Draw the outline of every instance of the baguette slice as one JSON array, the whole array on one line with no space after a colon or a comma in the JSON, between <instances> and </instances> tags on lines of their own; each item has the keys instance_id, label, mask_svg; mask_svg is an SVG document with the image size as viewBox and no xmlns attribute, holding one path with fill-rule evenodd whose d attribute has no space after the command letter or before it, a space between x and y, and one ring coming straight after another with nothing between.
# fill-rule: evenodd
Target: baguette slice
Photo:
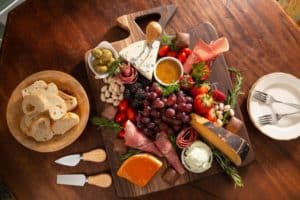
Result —
<instances>
[{"instance_id":1,"label":"baguette slice","mask_svg":"<svg viewBox=\"0 0 300 200\"><path fill-rule=\"evenodd\" d=\"M79 119L80 120L78 115L74 113L70 112L68 112L64 117L58 120L54 121L54 122L51 127L52 130L55 135L61 135L65 133L71 129L72 128L79 123Z\"/></svg>"},{"instance_id":2,"label":"baguette slice","mask_svg":"<svg viewBox=\"0 0 300 200\"><path fill-rule=\"evenodd\" d=\"M76 97L69 95L59 90L58 93L58 94L65 102L67 107L67 111L70 111L76 108L77 104L78 104L77 101Z\"/></svg>"},{"instance_id":3,"label":"baguette slice","mask_svg":"<svg viewBox=\"0 0 300 200\"><path fill-rule=\"evenodd\" d=\"M34 82L33 84L22 90L22 96L24 97L28 95L35 95L37 94L46 96L49 95L57 95L58 93L58 86L57 88L56 84L52 83L47 84L45 81L41 80Z\"/></svg>"},{"instance_id":4,"label":"baguette slice","mask_svg":"<svg viewBox=\"0 0 300 200\"><path fill-rule=\"evenodd\" d=\"M67 111L67 107L65 102L62 98L57 95L47 95L48 104L48 108L49 114L51 118L51 119L56 120L60 119L65 115Z\"/></svg>"},{"instance_id":5,"label":"baguette slice","mask_svg":"<svg viewBox=\"0 0 300 200\"><path fill-rule=\"evenodd\" d=\"M36 81L31 85L22 90L22 96L25 97L27 95L36 94L40 93L40 91L46 90L48 86L46 82L42 80L37 80L39 81Z\"/></svg>"},{"instance_id":6,"label":"baguette slice","mask_svg":"<svg viewBox=\"0 0 300 200\"><path fill-rule=\"evenodd\" d=\"M22 108L23 112L27 115L33 115L46 111L48 108L48 104L47 100L44 96L36 94L34 95L26 95L23 99L22 104Z\"/></svg>"},{"instance_id":7,"label":"baguette slice","mask_svg":"<svg viewBox=\"0 0 300 200\"><path fill-rule=\"evenodd\" d=\"M29 126L27 126L25 116L27 115L24 115L21 120L20 123L20 127L21 131L27 135L28 137L30 135L29 130Z\"/></svg>"},{"instance_id":8,"label":"baguette slice","mask_svg":"<svg viewBox=\"0 0 300 200\"><path fill-rule=\"evenodd\" d=\"M41 117L36 120L32 122L32 124L30 128L30 132L29 132L31 137L33 137L36 141L41 142L47 141L51 139L54 135L52 129L51 131L50 120L48 117Z\"/></svg>"}]
</instances>

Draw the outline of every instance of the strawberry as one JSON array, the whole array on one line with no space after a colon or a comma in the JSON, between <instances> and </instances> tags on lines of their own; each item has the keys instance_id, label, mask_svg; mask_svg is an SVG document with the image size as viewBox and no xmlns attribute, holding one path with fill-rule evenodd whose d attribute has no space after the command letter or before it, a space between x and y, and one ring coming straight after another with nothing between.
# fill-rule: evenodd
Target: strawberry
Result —
<instances>
[{"instance_id":1,"label":"strawberry","mask_svg":"<svg viewBox=\"0 0 300 200\"><path fill-rule=\"evenodd\" d=\"M204 114L204 115L208 113L209 111L213 106L213 99L210 95L206 94L200 94L196 96L194 100L193 107L194 111L198 114Z\"/></svg>"},{"instance_id":2,"label":"strawberry","mask_svg":"<svg viewBox=\"0 0 300 200\"><path fill-rule=\"evenodd\" d=\"M226 95L221 91L217 89L216 89L212 91L212 95L214 100L220 102L224 102L226 98Z\"/></svg>"},{"instance_id":3,"label":"strawberry","mask_svg":"<svg viewBox=\"0 0 300 200\"><path fill-rule=\"evenodd\" d=\"M127 119L133 122L136 120L136 112L133 108L129 107L128 106L127 113Z\"/></svg>"},{"instance_id":4,"label":"strawberry","mask_svg":"<svg viewBox=\"0 0 300 200\"><path fill-rule=\"evenodd\" d=\"M120 123L120 124L125 121L127 120L127 116L126 116L125 112L123 112L119 111L116 115L115 118L115 122Z\"/></svg>"},{"instance_id":5,"label":"strawberry","mask_svg":"<svg viewBox=\"0 0 300 200\"><path fill-rule=\"evenodd\" d=\"M195 64L193 65L192 72L192 77L198 80L202 81L206 80L209 76L211 72L210 67L209 69L209 65L204 62L200 62L202 63Z\"/></svg>"},{"instance_id":6,"label":"strawberry","mask_svg":"<svg viewBox=\"0 0 300 200\"><path fill-rule=\"evenodd\" d=\"M184 63L185 62L187 58L187 54L183 51L180 51L176 56L177 60L178 59L183 65Z\"/></svg>"},{"instance_id":7,"label":"strawberry","mask_svg":"<svg viewBox=\"0 0 300 200\"><path fill-rule=\"evenodd\" d=\"M118 132L118 137L122 139L124 139L125 135L125 131L123 130L122 130Z\"/></svg>"},{"instance_id":8,"label":"strawberry","mask_svg":"<svg viewBox=\"0 0 300 200\"><path fill-rule=\"evenodd\" d=\"M208 120L212 122L216 122L217 118L216 117L215 109L213 108L211 108L205 116Z\"/></svg>"},{"instance_id":9,"label":"strawberry","mask_svg":"<svg viewBox=\"0 0 300 200\"><path fill-rule=\"evenodd\" d=\"M118 106L118 110L122 112L126 111L128 107L128 101L124 99L125 100L120 101L119 105Z\"/></svg>"},{"instance_id":10,"label":"strawberry","mask_svg":"<svg viewBox=\"0 0 300 200\"><path fill-rule=\"evenodd\" d=\"M195 83L193 79L190 75L186 74L182 76L181 76L179 80L179 85L182 90L189 90L193 87Z\"/></svg>"},{"instance_id":11,"label":"strawberry","mask_svg":"<svg viewBox=\"0 0 300 200\"><path fill-rule=\"evenodd\" d=\"M207 83L203 83L199 86L194 86L191 90L191 94L194 98L195 97L200 94L206 94L208 93L210 89L210 85Z\"/></svg>"},{"instance_id":12,"label":"strawberry","mask_svg":"<svg viewBox=\"0 0 300 200\"><path fill-rule=\"evenodd\" d=\"M183 48L181 51L185 52L188 57L192 52L192 50L186 47L187 48Z\"/></svg>"}]
</instances>

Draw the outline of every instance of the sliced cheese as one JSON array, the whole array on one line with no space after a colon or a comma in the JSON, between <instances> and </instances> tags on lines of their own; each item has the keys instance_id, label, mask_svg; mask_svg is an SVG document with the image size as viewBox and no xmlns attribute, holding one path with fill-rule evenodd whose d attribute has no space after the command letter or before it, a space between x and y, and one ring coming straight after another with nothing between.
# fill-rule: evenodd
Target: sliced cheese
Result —
<instances>
[{"instance_id":1,"label":"sliced cheese","mask_svg":"<svg viewBox=\"0 0 300 200\"><path fill-rule=\"evenodd\" d=\"M141 74L147 78L147 79L152 80L153 74L154 69L157 57L160 44L160 42L158 41L154 41L151 47L147 46L146 40L142 40L131 44L119 52L119 55L134 66Z\"/></svg>"},{"instance_id":2,"label":"sliced cheese","mask_svg":"<svg viewBox=\"0 0 300 200\"><path fill-rule=\"evenodd\" d=\"M235 165L240 166L247 155L249 150L249 145L246 140L240 137L221 127L216 126L211 122L205 118L202 117L195 114L191 114L191 122L190 122L192 126L201 136L219 150L231 160Z\"/></svg>"}]
</instances>

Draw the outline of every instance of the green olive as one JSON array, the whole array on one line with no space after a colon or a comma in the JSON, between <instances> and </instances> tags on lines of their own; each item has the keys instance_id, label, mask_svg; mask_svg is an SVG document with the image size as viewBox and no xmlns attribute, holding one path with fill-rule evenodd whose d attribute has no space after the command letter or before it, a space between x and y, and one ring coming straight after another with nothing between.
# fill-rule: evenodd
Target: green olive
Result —
<instances>
[{"instance_id":1,"label":"green olive","mask_svg":"<svg viewBox=\"0 0 300 200\"><path fill-rule=\"evenodd\" d=\"M92 56L96 58L100 58L103 54L103 51L100 49L95 48L95 50L94 48L91 52Z\"/></svg>"},{"instance_id":2,"label":"green olive","mask_svg":"<svg viewBox=\"0 0 300 200\"><path fill-rule=\"evenodd\" d=\"M113 56L111 51L107 49L102 49L103 54L101 55L101 59L102 59L104 63L108 63L111 59Z\"/></svg>"},{"instance_id":3,"label":"green olive","mask_svg":"<svg viewBox=\"0 0 300 200\"><path fill-rule=\"evenodd\" d=\"M112 57L108 63L108 65L110 65L116 60Z\"/></svg>"},{"instance_id":4,"label":"green olive","mask_svg":"<svg viewBox=\"0 0 300 200\"><path fill-rule=\"evenodd\" d=\"M95 58L92 62L92 64L94 67L98 65L102 65L103 63L101 59L99 59Z\"/></svg>"},{"instance_id":5,"label":"green olive","mask_svg":"<svg viewBox=\"0 0 300 200\"><path fill-rule=\"evenodd\" d=\"M103 73L107 72L108 68L106 65L97 65L99 66L95 66L95 71L99 73Z\"/></svg>"}]
</instances>

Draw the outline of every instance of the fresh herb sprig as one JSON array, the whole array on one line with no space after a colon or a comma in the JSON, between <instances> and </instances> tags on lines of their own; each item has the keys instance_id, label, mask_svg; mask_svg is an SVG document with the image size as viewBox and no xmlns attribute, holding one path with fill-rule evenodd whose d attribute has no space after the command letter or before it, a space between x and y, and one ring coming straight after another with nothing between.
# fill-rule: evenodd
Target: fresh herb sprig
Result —
<instances>
[{"instance_id":1,"label":"fresh herb sprig","mask_svg":"<svg viewBox=\"0 0 300 200\"><path fill-rule=\"evenodd\" d=\"M238 70L233 67L229 67L228 70L233 73L234 73L235 77L235 81L232 90L229 90L228 93L227 98L225 102L226 105L230 105L232 109L234 109L237 103L238 96L241 94L241 90L243 82L243 78L241 74ZM223 119L223 123L226 124L228 121L229 116L229 112L226 112L224 115Z\"/></svg>"},{"instance_id":2,"label":"fresh herb sprig","mask_svg":"<svg viewBox=\"0 0 300 200\"><path fill-rule=\"evenodd\" d=\"M242 187L244 186L242 178L238 173L238 171L231 163L229 159L224 156L221 152L215 149L213 150L213 154L216 160L220 165L225 172L225 173L231 177L235 184L235 187Z\"/></svg>"},{"instance_id":3,"label":"fresh herb sprig","mask_svg":"<svg viewBox=\"0 0 300 200\"><path fill-rule=\"evenodd\" d=\"M110 77L115 75L116 73L117 72L122 60L120 59L122 58L117 58L116 60L111 63L108 69L108 73Z\"/></svg>"},{"instance_id":4,"label":"fresh herb sprig","mask_svg":"<svg viewBox=\"0 0 300 200\"><path fill-rule=\"evenodd\" d=\"M177 92L181 89L180 88L178 83L177 83L170 85L166 87L163 87L163 96L167 96L171 94L172 93Z\"/></svg>"},{"instance_id":5,"label":"fresh herb sprig","mask_svg":"<svg viewBox=\"0 0 300 200\"><path fill-rule=\"evenodd\" d=\"M169 135L169 139L172 144L173 147L178 153L179 149L179 148L176 143L176 136L174 135Z\"/></svg>"},{"instance_id":6,"label":"fresh herb sprig","mask_svg":"<svg viewBox=\"0 0 300 200\"><path fill-rule=\"evenodd\" d=\"M104 127L111 128L117 131L119 131L123 129L121 125L111 120L105 118L99 117L93 117L91 120L92 124L99 127Z\"/></svg>"},{"instance_id":7,"label":"fresh herb sprig","mask_svg":"<svg viewBox=\"0 0 300 200\"><path fill-rule=\"evenodd\" d=\"M238 96L241 94L241 90L243 82L243 78L240 72L236 69L232 67L228 68L229 71L235 74L235 82L234 86L232 90L228 92L228 96L226 102L226 104L229 104L233 109L236 105Z\"/></svg>"},{"instance_id":8,"label":"fresh herb sprig","mask_svg":"<svg viewBox=\"0 0 300 200\"><path fill-rule=\"evenodd\" d=\"M174 43L173 43L170 35L163 35L161 38L160 43L163 45L168 45L171 50L173 51L177 51L178 49L177 50Z\"/></svg>"},{"instance_id":9,"label":"fresh herb sprig","mask_svg":"<svg viewBox=\"0 0 300 200\"><path fill-rule=\"evenodd\" d=\"M134 155L138 154L142 152L143 151L135 149L131 149L126 152L127 153L122 154L119 158L120 161L124 161L128 159L130 157Z\"/></svg>"}]
</instances>

